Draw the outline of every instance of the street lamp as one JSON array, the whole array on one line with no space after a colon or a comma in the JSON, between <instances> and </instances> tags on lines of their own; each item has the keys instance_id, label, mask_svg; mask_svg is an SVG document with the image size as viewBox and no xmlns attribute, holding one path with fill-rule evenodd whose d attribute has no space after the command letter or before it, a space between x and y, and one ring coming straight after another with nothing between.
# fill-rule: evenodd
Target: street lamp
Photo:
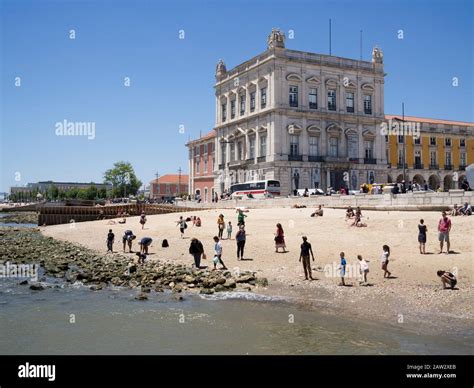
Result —
<instances>
[{"instance_id":1,"label":"street lamp","mask_svg":"<svg viewBox=\"0 0 474 388\"><path fill-rule=\"evenodd\" d=\"M403 122L402 123L403 139L403 179L405 182L406 184L406 142L407 140L404 133L405 129L405 124L404 126L405 121L404 116L404 104L402 101L402 119L398 118L399 117L394 117L394 120Z\"/></svg>"}]
</instances>

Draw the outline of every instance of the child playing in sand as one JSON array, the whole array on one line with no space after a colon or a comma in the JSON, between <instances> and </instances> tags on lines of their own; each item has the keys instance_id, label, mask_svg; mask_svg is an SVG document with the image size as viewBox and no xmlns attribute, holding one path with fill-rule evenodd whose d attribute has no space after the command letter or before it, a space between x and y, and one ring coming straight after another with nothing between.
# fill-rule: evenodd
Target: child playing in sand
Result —
<instances>
[{"instance_id":1,"label":"child playing in sand","mask_svg":"<svg viewBox=\"0 0 474 388\"><path fill-rule=\"evenodd\" d=\"M345 274L346 270L346 263L345 254L346 253L342 252L340 254L340 266L341 284L340 282L339 286L344 286L346 285L344 279Z\"/></svg>"},{"instance_id":2,"label":"child playing in sand","mask_svg":"<svg viewBox=\"0 0 474 388\"><path fill-rule=\"evenodd\" d=\"M144 264L145 262L145 260L147 256L145 253L137 252L136 254L138 257L138 264Z\"/></svg>"},{"instance_id":3,"label":"child playing in sand","mask_svg":"<svg viewBox=\"0 0 474 388\"><path fill-rule=\"evenodd\" d=\"M229 221L227 227L227 238L230 239L231 239L232 233L232 226L231 221Z\"/></svg>"},{"instance_id":4,"label":"child playing in sand","mask_svg":"<svg viewBox=\"0 0 474 388\"><path fill-rule=\"evenodd\" d=\"M442 282L444 290L445 289L449 288L453 289L457 283L457 279L456 279L455 275L447 271L446 271L441 270L437 271L437 274L440 278Z\"/></svg>"},{"instance_id":5,"label":"child playing in sand","mask_svg":"<svg viewBox=\"0 0 474 388\"><path fill-rule=\"evenodd\" d=\"M114 237L115 237L113 231L112 233L112 229L109 229L109 232L107 236L107 253L109 252L113 253L113 249Z\"/></svg>"},{"instance_id":6,"label":"child playing in sand","mask_svg":"<svg viewBox=\"0 0 474 388\"><path fill-rule=\"evenodd\" d=\"M179 225L181 236L181 238L184 238L184 232L187 227L186 220L182 217L184 216L180 216L180 218L177 222L177 225Z\"/></svg>"},{"instance_id":7,"label":"child playing in sand","mask_svg":"<svg viewBox=\"0 0 474 388\"><path fill-rule=\"evenodd\" d=\"M360 272L363 278L363 281L360 283L364 283L367 284L367 275L369 272L369 270L368 261L364 260L361 255L358 255L357 258L359 261L360 268Z\"/></svg>"},{"instance_id":8,"label":"child playing in sand","mask_svg":"<svg viewBox=\"0 0 474 388\"><path fill-rule=\"evenodd\" d=\"M227 268L224 263L222 259L222 244L217 236L214 236L213 241L214 239L215 245L215 249L214 247L215 255L213 261L214 266L213 270L214 270L218 269L216 267L219 262L222 266L221 270L222 269L227 270Z\"/></svg>"},{"instance_id":9,"label":"child playing in sand","mask_svg":"<svg viewBox=\"0 0 474 388\"><path fill-rule=\"evenodd\" d=\"M140 218L140 223L142 227L143 230L144 228L144 226L147 220L146 221L146 217L145 212L142 212Z\"/></svg>"},{"instance_id":10,"label":"child playing in sand","mask_svg":"<svg viewBox=\"0 0 474 388\"><path fill-rule=\"evenodd\" d=\"M388 245L383 245L383 252L381 257L382 265L382 269L384 272L384 279L385 277L389 278L391 276L391 272L389 271L388 270L389 259L390 253L390 249Z\"/></svg>"}]
</instances>

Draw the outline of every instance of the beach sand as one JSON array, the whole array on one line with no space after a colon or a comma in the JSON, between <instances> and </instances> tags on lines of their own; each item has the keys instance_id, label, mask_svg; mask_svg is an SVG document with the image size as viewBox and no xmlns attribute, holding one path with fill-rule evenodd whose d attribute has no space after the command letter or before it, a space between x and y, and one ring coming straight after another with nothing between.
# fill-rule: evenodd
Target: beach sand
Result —
<instances>
[{"instance_id":1,"label":"beach sand","mask_svg":"<svg viewBox=\"0 0 474 388\"><path fill-rule=\"evenodd\" d=\"M108 225L108 220L42 227L41 232L56 239L71 241L105 253L106 249L105 238L110 227L117 237L113 250L122 250L121 236L129 228L137 235L137 241L146 235L153 238L149 259L193 264L192 258L188 253L190 238L195 237L202 241L208 258L202 265L212 266L213 246L212 236L217 235L217 216L224 213L226 225L230 220L233 225L232 240L223 239L223 259L228 268L234 271L238 269L255 271L259 277L266 277L271 285L257 288L255 292L288 297L292 300L323 310L361 317L385 320L394 324L406 322L423 323L426 328L433 327L459 328L472 326L474 318L473 278L474 274L474 217L452 217L451 246L452 254L438 254L437 224L440 217L440 212L363 211L363 221L369 225L365 228L349 227L344 210L326 209L323 217L311 218L312 209L275 208L271 209L252 209L247 213L246 224L247 237L244 261L237 261L235 235L237 228L237 215L234 210L212 210L148 216L144 231L139 223L139 217L129 217L125 225L118 224ZM361 254L369 263L368 286L360 285L358 277L346 278L347 287L338 286L340 279L339 275L323 268L338 268L340 251L345 251L349 271L357 268L357 255ZM298 260L303 234L312 245L316 260L312 264L314 281L305 281L302 265ZM443 290L436 271L441 269L457 273L459 290ZM182 240L176 222L180 215L202 217L202 228L194 227L190 221ZM428 229L426 249L429 254L419 255L417 238L419 218L424 219ZM277 221L283 225L288 253L275 253L274 238ZM391 247L389 268L394 278L384 280L380 260L383 243ZM170 248L161 248L163 238L168 240ZM134 241L134 250L139 248Z\"/></svg>"}]
</instances>

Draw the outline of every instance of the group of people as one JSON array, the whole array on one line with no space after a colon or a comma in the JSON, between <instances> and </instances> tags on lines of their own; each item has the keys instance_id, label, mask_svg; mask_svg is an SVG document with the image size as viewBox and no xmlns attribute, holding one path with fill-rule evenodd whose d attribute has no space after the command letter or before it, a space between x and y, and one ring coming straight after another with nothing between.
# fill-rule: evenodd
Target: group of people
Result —
<instances>
[{"instance_id":1,"label":"group of people","mask_svg":"<svg viewBox=\"0 0 474 388\"><path fill-rule=\"evenodd\" d=\"M362 222L362 213L360 207L357 207L355 211L354 210L350 205L346 210L346 215L345 220L348 221L348 220L352 221L350 225L350 226L359 227L367 227L366 223Z\"/></svg>"},{"instance_id":2,"label":"group of people","mask_svg":"<svg viewBox=\"0 0 474 388\"><path fill-rule=\"evenodd\" d=\"M450 211L451 216L468 216L472 215L473 211L472 212L472 207L469 203L465 202L463 206L459 206L456 204L454 204L454 206L451 212Z\"/></svg>"},{"instance_id":3,"label":"group of people","mask_svg":"<svg viewBox=\"0 0 474 388\"><path fill-rule=\"evenodd\" d=\"M443 253L444 244L446 241L446 254L450 254L450 233L452 225L451 221L448 216L446 211L443 211L441 219L438 222L438 228L437 226L438 234L438 238L440 250L439 249L439 254ZM421 218L418 225L418 238L420 254L426 254L426 249L427 235L428 229L424 222Z\"/></svg>"}]
</instances>

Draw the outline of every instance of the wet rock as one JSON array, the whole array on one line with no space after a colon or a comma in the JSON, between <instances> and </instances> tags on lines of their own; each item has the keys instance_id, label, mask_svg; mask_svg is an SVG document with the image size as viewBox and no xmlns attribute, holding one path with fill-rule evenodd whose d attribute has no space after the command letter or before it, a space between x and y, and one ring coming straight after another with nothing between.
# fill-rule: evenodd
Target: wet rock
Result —
<instances>
[{"instance_id":1,"label":"wet rock","mask_svg":"<svg viewBox=\"0 0 474 388\"><path fill-rule=\"evenodd\" d=\"M19 285L28 285L28 280L24 280L20 282L19 281Z\"/></svg>"},{"instance_id":2,"label":"wet rock","mask_svg":"<svg viewBox=\"0 0 474 388\"><path fill-rule=\"evenodd\" d=\"M142 285L141 291L144 293L149 293L151 292L151 288L147 287L143 287Z\"/></svg>"},{"instance_id":3,"label":"wet rock","mask_svg":"<svg viewBox=\"0 0 474 388\"><path fill-rule=\"evenodd\" d=\"M264 287L267 287L269 283L267 278L260 278L255 281L257 285Z\"/></svg>"},{"instance_id":4,"label":"wet rock","mask_svg":"<svg viewBox=\"0 0 474 388\"><path fill-rule=\"evenodd\" d=\"M39 283L34 283L32 284L31 284L29 288L32 290L38 291L43 290L45 289L43 285Z\"/></svg>"},{"instance_id":5,"label":"wet rock","mask_svg":"<svg viewBox=\"0 0 474 388\"><path fill-rule=\"evenodd\" d=\"M219 284L215 286L215 292L221 292L226 291L226 287L224 285L220 284Z\"/></svg>"},{"instance_id":6,"label":"wet rock","mask_svg":"<svg viewBox=\"0 0 474 388\"><path fill-rule=\"evenodd\" d=\"M235 288L236 286L236 282L232 279L227 279L225 283L222 285L226 288Z\"/></svg>"},{"instance_id":7,"label":"wet rock","mask_svg":"<svg viewBox=\"0 0 474 388\"><path fill-rule=\"evenodd\" d=\"M137 300L143 301L148 300L148 296L144 293L142 293L138 294L135 298Z\"/></svg>"},{"instance_id":8,"label":"wet rock","mask_svg":"<svg viewBox=\"0 0 474 388\"><path fill-rule=\"evenodd\" d=\"M209 295L214 293L215 292L213 288L205 288L200 290L200 294L207 294Z\"/></svg>"},{"instance_id":9,"label":"wet rock","mask_svg":"<svg viewBox=\"0 0 474 388\"><path fill-rule=\"evenodd\" d=\"M103 283L99 284L93 285L90 287L90 290L94 291L98 291L102 290L105 286L105 284L101 284Z\"/></svg>"},{"instance_id":10,"label":"wet rock","mask_svg":"<svg viewBox=\"0 0 474 388\"><path fill-rule=\"evenodd\" d=\"M238 277L236 280L237 283L249 283L247 282L251 281L255 280L255 276L251 275L245 275Z\"/></svg>"}]
</instances>

